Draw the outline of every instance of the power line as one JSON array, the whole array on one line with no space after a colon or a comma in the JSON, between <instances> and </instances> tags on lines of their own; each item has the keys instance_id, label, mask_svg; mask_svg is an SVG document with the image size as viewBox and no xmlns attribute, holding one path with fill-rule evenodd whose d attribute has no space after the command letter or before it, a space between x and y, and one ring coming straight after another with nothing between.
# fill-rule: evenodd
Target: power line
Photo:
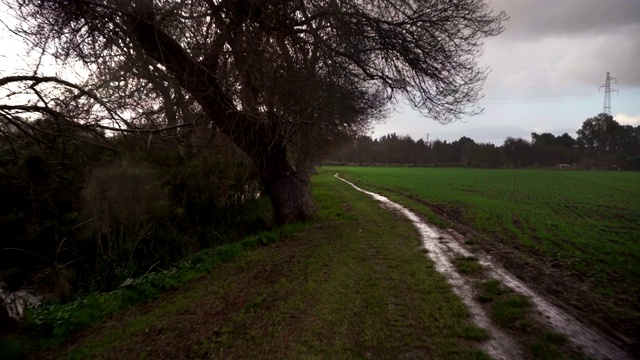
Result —
<instances>
[{"instance_id":1,"label":"power line","mask_svg":"<svg viewBox=\"0 0 640 360\"><path fill-rule=\"evenodd\" d=\"M633 96L631 97L640 97L640 88L637 86L632 86L622 85L618 83L618 87L622 89L625 93L629 93Z\"/></svg>"},{"instance_id":2,"label":"power line","mask_svg":"<svg viewBox=\"0 0 640 360\"><path fill-rule=\"evenodd\" d=\"M617 101L618 101L630 109L631 111L640 112L640 103L634 102L633 100L627 99L621 96L622 97L619 97Z\"/></svg>"}]
</instances>

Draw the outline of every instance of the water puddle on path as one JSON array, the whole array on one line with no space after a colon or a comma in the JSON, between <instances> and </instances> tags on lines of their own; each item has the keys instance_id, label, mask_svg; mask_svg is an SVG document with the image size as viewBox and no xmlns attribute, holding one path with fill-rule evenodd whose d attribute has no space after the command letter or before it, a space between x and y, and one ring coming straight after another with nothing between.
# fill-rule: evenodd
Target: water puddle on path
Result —
<instances>
[{"instance_id":1,"label":"water puddle on path","mask_svg":"<svg viewBox=\"0 0 640 360\"><path fill-rule=\"evenodd\" d=\"M521 347L515 339L495 326L479 303L475 300L473 284L458 273L452 263L453 259L459 256L475 256L491 277L497 280L514 291L530 298L535 307L543 316L542 320L550 327L561 333L565 334L572 343L583 350L586 355L600 359L627 359L631 358L623 349L597 330L591 329L558 307L552 304L504 269L494 263L488 255L484 254L472 253L465 249L457 239L462 236L452 231L445 231L429 225L424 222L413 212L381 195L360 188L336 174L335 177L379 201L387 208L401 213L413 223L420 233L423 245L428 252L428 256L435 264L435 270L444 275L456 294L460 297L471 313L472 321L477 325L487 330L491 335L491 339L484 343L484 350L492 357L498 359L518 359L524 357Z\"/></svg>"}]
</instances>

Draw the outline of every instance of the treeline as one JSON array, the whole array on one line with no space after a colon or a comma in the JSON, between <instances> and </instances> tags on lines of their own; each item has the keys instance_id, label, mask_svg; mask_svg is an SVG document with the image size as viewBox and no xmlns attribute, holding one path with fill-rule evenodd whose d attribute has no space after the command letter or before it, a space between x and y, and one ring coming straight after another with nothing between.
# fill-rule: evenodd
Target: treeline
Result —
<instances>
[{"instance_id":1,"label":"treeline","mask_svg":"<svg viewBox=\"0 0 640 360\"><path fill-rule=\"evenodd\" d=\"M610 115L602 114L595 117L587 119L578 131L578 138L573 138L567 133L557 136L550 133L532 133L530 139L508 137L500 147L490 143L478 143L467 137L462 137L458 140L450 142L438 140L426 142L422 139L414 140L408 136L400 136L394 133L375 139L368 136L359 136L349 144L333 154L329 160L336 163L364 165L387 164L422 166L461 166L494 168L503 167L567 167L585 169L611 169L640 170L640 126L619 125Z\"/></svg>"}]
</instances>

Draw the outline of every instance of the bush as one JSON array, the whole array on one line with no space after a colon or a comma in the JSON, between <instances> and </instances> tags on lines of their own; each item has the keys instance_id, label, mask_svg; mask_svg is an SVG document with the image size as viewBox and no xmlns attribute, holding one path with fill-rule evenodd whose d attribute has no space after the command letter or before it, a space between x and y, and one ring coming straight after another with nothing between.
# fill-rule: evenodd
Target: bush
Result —
<instances>
[{"instance_id":1,"label":"bush","mask_svg":"<svg viewBox=\"0 0 640 360\"><path fill-rule=\"evenodd\" d=\"M72 132L75 138L55 137L46 140L50 146L40 146L19 132L0 133L0 233L0 280L6 281L11 291L29 285L53 297L73 299L75 293L113 290L125 280L153 270L167 268L178 259L206 248L235 241L270 226L271 209L268 200L259 197L260 186L246 159L236 149L227 147L220 139L214 145L225 151L204 151L150 141L137 135L107 139L113 148L102 147L76 140L84 135L77 128L56 130Z\"/></svg>"}]
</instances>

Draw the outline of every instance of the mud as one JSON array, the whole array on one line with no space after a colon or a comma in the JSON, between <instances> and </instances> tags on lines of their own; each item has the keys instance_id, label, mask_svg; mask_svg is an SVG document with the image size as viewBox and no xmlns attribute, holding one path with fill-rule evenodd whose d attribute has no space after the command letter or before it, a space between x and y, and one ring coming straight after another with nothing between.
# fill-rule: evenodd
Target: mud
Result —
<instances>
[{"instance_id":1,"label":"mud","mask_svg":"<svg viewBox=\"0 0 640 360\"><path fill-rule=\"evenodd\" d=\"M428 252L428 256L435 264L436 270L444 275L447 280L452 286L454 291L462 300L468 308L475 324L487 330L491 335L491 339L484 344L485 351L491 356L498 359L514 359L523 357L521 348L515 339L495 326L479 303L474 298L474 289L472 283L458 273L452 263L453 259L459 256L473 256L477 258L485 270L488 276L497 280L514 291L530 298L536 309L541 315L541 320L558 332L565 334L573 345L579 348L588 356L600 359L631 359L630 355L620 346L601 332L590 328L539 294L496 263L489 255L477 252L472 253L463 246L463 236L452 230L443 230L427 224L418 217L415 213L383 196L360 188L336 174L335 176L360 191L383 203L385 207L401 213L413 223L420 233L423 245Z\"/></svg>"}]
</instances>

